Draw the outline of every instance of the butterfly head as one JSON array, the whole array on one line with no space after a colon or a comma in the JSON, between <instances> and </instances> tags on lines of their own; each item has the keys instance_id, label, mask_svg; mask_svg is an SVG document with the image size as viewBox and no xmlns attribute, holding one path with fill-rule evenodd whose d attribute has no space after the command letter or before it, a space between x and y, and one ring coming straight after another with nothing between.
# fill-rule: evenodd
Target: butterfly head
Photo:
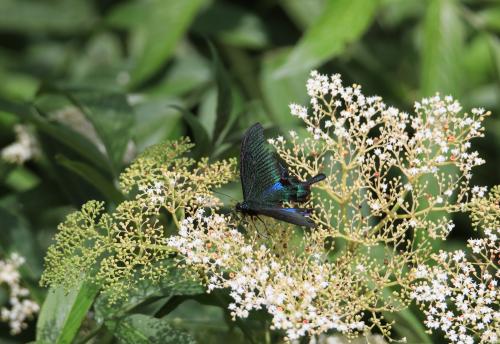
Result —
<instances>
[{"instance_id":1,"label":"butterfly head","mask_svg":"<svg viewBox=\"0 0 500 344\"><path fill-rule=\"evenodd\" d=\"M238 211L243 212L248 209L248 205L244 202L238 202L237 204L236 202L235 209Z\"/></svg>"}]
</instances>

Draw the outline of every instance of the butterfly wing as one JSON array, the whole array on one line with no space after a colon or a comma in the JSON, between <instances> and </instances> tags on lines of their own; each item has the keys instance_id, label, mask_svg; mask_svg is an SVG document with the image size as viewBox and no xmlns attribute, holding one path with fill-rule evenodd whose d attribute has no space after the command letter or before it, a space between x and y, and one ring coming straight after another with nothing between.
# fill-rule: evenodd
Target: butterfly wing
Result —
<instances>
[{"instance_id":1,"label":"butterfly wing","mask_svg":"<svg viewBox=\"0 0 500 344\"><path fill-rule=\"evenodd\" d=\"M247 130L242 140L240 155L240 177L245 201L251 201L270 204L269 205L281 203L288 191L286 187L280 183L280 169L276 159L266 147L263 132L263 128L260 123L256 123Z\"/></svg>"},{"instance_id":2,"label":"butterfly wing","mask_svg":"<svg viewBox=\"0 0 500 344\"><path fill-rule=\"evenodd\" d=\"M312 228L315 226L314 222L308 217L312 211L310 209L296 208L265 207L255 206L255 210L260 214L267 216L272 217L278 220L305 227Z\"/></svg>"}]
</instances>

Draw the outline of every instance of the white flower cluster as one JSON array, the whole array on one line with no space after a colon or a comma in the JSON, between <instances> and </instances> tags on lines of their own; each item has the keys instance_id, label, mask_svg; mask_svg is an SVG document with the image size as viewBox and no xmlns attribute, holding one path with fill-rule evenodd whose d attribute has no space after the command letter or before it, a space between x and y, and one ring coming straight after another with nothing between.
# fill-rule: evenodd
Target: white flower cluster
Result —
<instances>
[{"instance_id":1,"label":"white flower cluster","mask_svg":"<svg viewBox=\"0 0 500 344\"><path fill-rule=\"evenodd\" d=\"M344 86L339 74L328 76L313 71L307 85L312 111L301 105L290 104L291 114L304 120L311 137L302 140L292 132L290 143L283 139L270 141L295 174L303 178L321 172L327 174L329 183L318 184L339 203L349 203L355 205L346 209L352 219L352 228L358 228L361 233L370 232L370 221L361 219L358 209L360 205L366 204L374 217L385 217L382 230L390 229L394 220L403 219L399 234L403 235L408 228L425 229L433 237L445 238L454 226L444 218L436 224L426 220L429 214L436 211L460 211L468 200L485 193L483 187L469 185L472 176L471 169L485 162L476 151L471 151L471 139L484 136L482 122L490 113L482 109L472 109L469 113L463 112L460 104L450 96L442 97L438 94L415 103L415 114L410 114L386 105L379 96L364 96L359 85ZM290 151L289 143L294 147ZM349 233L350 236L360 233Z\"/></svg>"},{"instance_id":2,"label":"white flower cluster","mask_svg":"<svg viewBox=\"0 0 500 344\"><path fill-rule=\"evenodd\" d=\"M11 334L18 334L27 326L26 321L39 311L39 305L35 302L29 299L29 290L20 286L21 278L18 268L25 262L25 258L13 252L10 257L4 261L0 260L0 285L5 284L8 286L10 295L9 300L10 308L2 307L1 312L1 320L9 323Z\"/></svg>"},{"instance_id":3,"label":"white flower cluster","mask_svg":"<svg viewBox=\"0 0 500 344\"><path fill-rule=\"evenodd\" d=\"M424 280L415 284L412 296L420 305L426 316L425 325L432 330L441 329L452 343L460 343L471 344L475 342L474 337L478 337L481 343L497 343L500 339L500 294L498 288L498 279L500 275L498 268L494 261L487 261L491 258L496 259L500 253L500 240L489 230L485 239L469 239L468 246L480 257L486 258L486 262L477 259L472 261L467 260L465 252L461 250L450 252L441 252L436 257L437 265L433 267L419 266L416 270L416 277ZM496 266L496 274L492 273Z\"/></svg>"},{"instance_id":4,"label":"white flower cluster","mask_svg":"<svg viewBox=\"0 0 500 344\"><path fill-rule=\"evenodd\" d=\"M5 147L1 151L1 155L2 159L12 163L20 165L29 160L39 155L39 147L38 143L36 139L26 126L18 124L14 126L14 130L16 134L16 141L13 143Z\"/></svg>"},{"instance_id":5,"label":"white flower cluster","mask_svg":"<svg viewBox=\"0 0 500 344\"><path fill-rule=\"evenodd\" d=\"M364 96L359 85L344 86L339 75L326 76L312 71L307 87L311 108L295 104L290 105L291 114L303 120L309 135L303 138L292 130L289 141L281 136L269 140L292 174L302 180L323 172L327 178L315 185L309 203L300 206L314 208L311 218L317 226L311 231L301 231L295 237L292 227L273 220L264 220L272 229L253 223L254 228L265 228L266 236L259 236L250 223L246 225L244 234L236 230L238 221L227 216L194 212L182 224L179 235L169 239L169 244L180 252L187 265L196 266L206 277L207 289L229 288L234 302L230 307L234 317L247 317L250 311L264 308L273 316L272 329L285 330L288 340L335 330L351 337L377 328L384 336L391 337L391 322L386 321L381 314L400 311L421 295L420 303L438 302L424 297L448 297L435 291L427 278L441 269L432 270L427 264L431 259L432 240L445 239L455 225L446 215L436 220L435 214L465 211L468 203L481 197L487 191L482 187L469 185L472 168L485 162L471 148L471 139L483 136L482 120L490 113L475 108L469 113L463 113L460 104L449 96L443 98L438 95L418 102L412 115L386 105L379 96ZM498 300L489 295L480 306L493 309L489 323L483 318L470 326L491 326L480 334L491 339L496 333L491 325L498 309ZM450 325L460 340L472 334L460 332L461 328ZM439 301L436 312L446 314L446 302ZM445 289L452 278L449 270L441 270L450 277L438 286ZM477 274L476 265L471 265L465 274ZM418 291L411 288L421 278ZM420 266L411 273L407 266ZM481 241L474 245L483 245L487 242ZM300 247L291 248L293 242ZM455 259L462 259L458 252Z\"/></svg>"},{"instance_id":6,"label":"white flower cluster","mask_svg":"<svg viewBox=\"0 0 500 344\"><path fill-rule=\"evenodd\" d=\"M217 214L205 215L203 210L199 209L194 216L183 219L179 235L169 238L168 244L182 254L187 265L199 267L205 272L207 288L209 292L215 289L228 288L234 301L229 307L233 317L246 318L252 310L266 309L272 315L272 329L284 330L288 339L292 340L308 334L324 332L331 329L344 333L349 333L366 330L366 326L360 316L347 321L344 315L336 313L337 308L332 302L332 306L315 304L317 300L337 287L334 283L333 266L322 261L318 253L309 252L309 257L295 257L295 259L281 259L265 244L258 241L262 239L258 234L246 237L233 226L234 219L227 216ZM309 271L300 267L307 266Z\"/></svg>"}]
</instances>

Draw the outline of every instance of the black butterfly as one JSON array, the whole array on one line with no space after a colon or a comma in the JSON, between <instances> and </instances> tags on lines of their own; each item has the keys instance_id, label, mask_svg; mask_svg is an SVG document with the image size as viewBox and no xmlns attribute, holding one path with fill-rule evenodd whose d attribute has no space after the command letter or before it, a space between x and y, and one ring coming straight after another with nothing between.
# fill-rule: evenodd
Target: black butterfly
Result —
<instances>
[{"instance_id":1,"label":"black butterfly","mask_svg":"<svg viewBox=\"0 0 500 344\"><path fill-rule=\"evenodd\" d=\"M312 211L311 209L299 208L284 208L280 205L285 201L292 200L297 197L294 193L296 181L300 182L296 178L292 180L288 174L284 175L283 170L276 159L266 147L263 132L263 128L258 122L248 129L243 138L241 146L240 157L240 175L243 192L244 201L236 204L236 210L248 215L263 215L272 217L276 219L297 225L311 228L315 225L308 217Z\"/></svg>"}]
</instances>

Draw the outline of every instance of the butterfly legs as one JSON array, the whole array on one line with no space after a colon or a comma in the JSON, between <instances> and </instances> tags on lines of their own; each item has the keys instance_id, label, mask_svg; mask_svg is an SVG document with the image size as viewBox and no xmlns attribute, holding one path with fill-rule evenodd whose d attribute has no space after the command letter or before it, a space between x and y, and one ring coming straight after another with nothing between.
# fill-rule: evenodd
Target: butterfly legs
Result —
<instances>
[{"instance_id":1,"label":"butterfly legs","mask_svg":"<svg viewBox=\"0 0 500 344\"><path fill-rule=\"evenodd\" d=\"M264 234L260 231L258 229L254 222L253 222L255 229L259 236L260 236L266 239L269 239L269 236ZM264 225L266 232L268 232L268 229L266 223L257 215L254 216Z\"/></svg>"}]
</instances>

